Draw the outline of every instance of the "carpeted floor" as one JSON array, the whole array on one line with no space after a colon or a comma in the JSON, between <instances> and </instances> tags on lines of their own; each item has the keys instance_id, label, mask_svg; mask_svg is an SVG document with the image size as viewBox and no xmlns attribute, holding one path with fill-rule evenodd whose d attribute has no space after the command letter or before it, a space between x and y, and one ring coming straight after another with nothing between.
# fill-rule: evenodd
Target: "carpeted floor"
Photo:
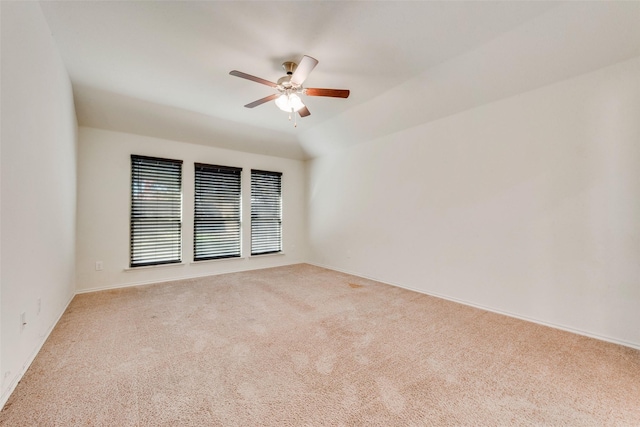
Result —
<instances>
[{"instance_id":1,"label":"carpeted floor","mask_svg":"<svg viewBox=\"0 0 640 427\"><path fill-rule=\"evenodd\" d=\"M283 426L349 425L376 426L474 425L640 426L640 351L540 326L333 271L302 264L291 266L87 294L77 295L0 414L0 426Z\"/></svg>"}]
</instances>

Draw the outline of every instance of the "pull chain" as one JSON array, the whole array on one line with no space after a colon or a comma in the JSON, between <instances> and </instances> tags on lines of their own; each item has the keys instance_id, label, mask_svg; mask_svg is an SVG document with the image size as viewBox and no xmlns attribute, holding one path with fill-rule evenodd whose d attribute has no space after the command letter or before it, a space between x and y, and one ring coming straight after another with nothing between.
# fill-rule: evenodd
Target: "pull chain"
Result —
<instances>
[{"instance_id":1,"label":"pull chain","mask_svg":"<svg viewBox=\"0 0 640 427\"><path fill-rule=\"evenodd\" d=\"M289 111L289 121L293 120L292 119L292 115L293 115L294 121L294 127L298 128L297 127L297 117L295 112L292 106L290 113Z\"/></svg>"}]
</instances>

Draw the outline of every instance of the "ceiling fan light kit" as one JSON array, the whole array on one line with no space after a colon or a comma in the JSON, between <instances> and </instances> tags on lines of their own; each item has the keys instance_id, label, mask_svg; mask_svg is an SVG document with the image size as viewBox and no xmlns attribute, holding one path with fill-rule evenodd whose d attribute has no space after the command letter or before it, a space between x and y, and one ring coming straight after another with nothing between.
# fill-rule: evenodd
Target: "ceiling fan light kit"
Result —
<instances>
[{"instance_id":1,"label":"ceiling fan light kit","mask_svg":"<svg viewBox=\"0 0 640 427\"><path fill-rule=\"evenodd\" d=\"M315 59L305 55L299 64L289 61L283 63L282 65L287 75L280 78L276 83L235 70L228 74L249 80L269 86L275 89L276 93L245 105L246 108L253 108L270 101L274 100L277 107L284 111L289 113L289 121L296 112L301 117L309 116L310 112L303 102L299 95L347 98L350 94L349 90L341 89L332 89L304 88L302 85L310 73L319 62ZM297 121L293 123L297 127Z\"/></svg>"},{"instance_id":2,"label":"ceiling fan light kit","mask_svg":"<svg viewBox=\"0 0 640 427\"><path fill-rule=\"evenodd\" d=\"M305 106L299 96L294 93L292 94L283 94L276 98L275 103L280 109L286 112L297 112Z\"/></svg>"}]
</instances>

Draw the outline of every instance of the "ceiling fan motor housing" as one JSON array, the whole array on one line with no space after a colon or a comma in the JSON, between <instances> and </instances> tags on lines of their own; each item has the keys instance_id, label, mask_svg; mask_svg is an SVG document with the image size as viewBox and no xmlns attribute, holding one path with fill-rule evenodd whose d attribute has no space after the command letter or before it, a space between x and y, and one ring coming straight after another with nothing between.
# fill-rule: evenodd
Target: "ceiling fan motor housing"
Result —
<instances>
[{"instance_id":1,"label":"ceiling fan motor housing","mask_svg":"<svg viewBox=\"0 0 640 427\"><path fill-rule=\"evenodd\" d=\"M286 89L292 88L294 86L290 83L291 77L291 75L287 75L282 77L277 81L277 85L279 88Z\"/></svg>"}]
</instances>

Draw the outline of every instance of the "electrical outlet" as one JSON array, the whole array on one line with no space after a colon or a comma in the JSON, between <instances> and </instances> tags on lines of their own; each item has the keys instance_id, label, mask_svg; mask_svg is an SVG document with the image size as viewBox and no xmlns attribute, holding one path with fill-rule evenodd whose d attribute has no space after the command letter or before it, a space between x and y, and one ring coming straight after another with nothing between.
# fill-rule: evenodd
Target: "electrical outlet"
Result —
<instances>
[{"instance_id":1,"label":"electrical outlet","mask_svg":"<svg viewBox=\"0 0 640 427\"><path fill-rule=\"evenodd\" d=\"M96 261L95 266L95 270L98 271L102 271L103 269L103 262L101 261Z\"/></svg>"},{"instance_id":2,"label":"electrical outlet","mask_svg":"<svg viewBox=\"0 0 640 427\"><path fill-rule=\"evenodd\" d=\"M27 324L26 319L26 313L24 312L20 314L20 331L22 332L25 328Z\"/></svg>"}]
</instances>

